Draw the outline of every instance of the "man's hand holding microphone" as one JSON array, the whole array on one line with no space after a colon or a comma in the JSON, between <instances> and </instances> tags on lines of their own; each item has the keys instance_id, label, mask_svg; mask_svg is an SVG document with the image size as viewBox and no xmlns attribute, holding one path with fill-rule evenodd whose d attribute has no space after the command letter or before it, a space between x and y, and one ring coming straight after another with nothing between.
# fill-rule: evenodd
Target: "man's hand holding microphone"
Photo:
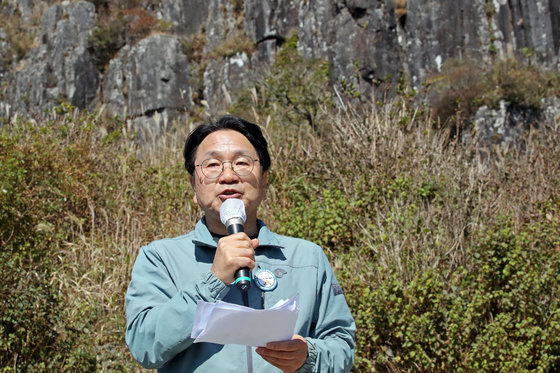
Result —
<instances>
[{"instance_id":1,"label":"man's hand holding microphone","mask_svg":"<svg viewBox=\"0 0 560 373\"><path fill-rule=\"evenodd\" d=\"M216 276L226 284L236 283L237 287L242 291L247 291L251 283L251 277L250 272L255 266L255 249L258 245L258 239L250 239L244 232L244 225L246 218L244 203L239 199L232 198L224 201L220 209L220 217L222 222L226 227L228 235L219 239L213 264L211 270Z\"/></svg>"}]
</instances>

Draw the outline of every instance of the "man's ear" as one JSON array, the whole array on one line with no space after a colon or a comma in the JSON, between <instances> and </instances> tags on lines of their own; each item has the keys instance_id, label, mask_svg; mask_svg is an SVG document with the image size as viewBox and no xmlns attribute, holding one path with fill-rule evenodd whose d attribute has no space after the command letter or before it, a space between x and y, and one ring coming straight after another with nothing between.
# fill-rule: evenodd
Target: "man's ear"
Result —
<instances>
[{"instance_id":1,"label":"man's ear","mask_svg":"<svg viewBox=\"0 0 560 373\"><path fill-rule=\"evenodd\" d=\"M193 172L193 175L190 176L190 183L193 190L193 201L195 205L198 205L196 190L195 176Z\"/></svg>"}]
</instances>

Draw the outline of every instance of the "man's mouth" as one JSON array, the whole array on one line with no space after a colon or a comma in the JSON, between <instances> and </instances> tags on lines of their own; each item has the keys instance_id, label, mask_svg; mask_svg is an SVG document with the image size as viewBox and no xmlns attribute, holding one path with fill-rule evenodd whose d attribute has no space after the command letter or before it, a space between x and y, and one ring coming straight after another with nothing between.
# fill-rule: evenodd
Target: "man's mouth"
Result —
<instances>
[{"instance_id":1,"label":"man's mouth","mask_svg":"<svg viewBox=\"0 0 560 373\"><path fill-rule=\"evenodd\" d=\"M235 190L223 190L219 195L219 197L223 200L231 198L239 198L241 197L241 193L239 191Z\"/></svg>"}]
</instances>

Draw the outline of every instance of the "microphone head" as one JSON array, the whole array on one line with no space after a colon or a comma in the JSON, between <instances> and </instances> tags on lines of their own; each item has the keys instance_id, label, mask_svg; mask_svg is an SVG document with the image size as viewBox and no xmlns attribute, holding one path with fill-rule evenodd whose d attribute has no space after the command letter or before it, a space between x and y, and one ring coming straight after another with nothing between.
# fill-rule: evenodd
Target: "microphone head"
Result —
<instances>
[{"instance_id":1,"label":"microphone head","mask_svg":"<svg viewBox=\"0 0 560 373\"><path fill-rule=\"evenodd\" d=\"M220 208L220 218L223 224L227 226L227 222L231 219L235 218L237 219L241 219L242 223L245 223L246 219L246 215L244 203L240 199L232 198L224 201Z\"/></svg>"}]
</instances>

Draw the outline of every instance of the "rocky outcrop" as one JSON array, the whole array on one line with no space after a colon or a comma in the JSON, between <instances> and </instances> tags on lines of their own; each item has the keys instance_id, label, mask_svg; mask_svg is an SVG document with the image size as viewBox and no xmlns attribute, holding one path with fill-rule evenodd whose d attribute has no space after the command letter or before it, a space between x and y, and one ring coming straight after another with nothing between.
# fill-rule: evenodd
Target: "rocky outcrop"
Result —
<instances>
[{"instance_id":1,"label":"rocky outcrop","mask_svg":"<svg viewBox=\"0 0 560 373\"><path fill-rule=\"evenodd\" d=\"M393 2L371 2L360 0L354 0L338 3L338 13L333 20L333 29L340 30L332 35L332 47L329 51L329 60L331 64L331 79L333 84L339 84L344 91L356 91L369 97L378 92L381 96L385 95L387 88L393 86L398 80L405 61L398 44L397 21L395 14Z\"/></svg>"},{"instance_id":2,"label":"rocky outcrop","mask_svg":"<svg viewBox=\"0 0 560 373\"><path fill-rule=\"evenodd\" d=\"M555 130L560 128L560 97L549 97L544 99L543 100L542 121L551 125Z\"/></svg>"},{"instance_id":3,"label":"rocky outcrop","mask_svg":"<svg viewBox=\"0 0 560 373\"><path fill-rule=\"evenodd\" d=\"M205 0L162 0L158 14L158 18L173 23L173 32L178 35L191 36L198 33L204 28L208 18L209 10L209 1Z\"/></svg>"},{"instance_id":4,"label":"rocky outcrop","mask_svg":"<svg viewBox=\"0 0 560 373\"><path fill-rule=\"evenodd\" d=\"M234 44L245 35L245 27L240 16L243 12L243 8L238 5L244 2L226 2L219 0L209 0L208 4L209 14L205 28L206 41L203 53L217 56L208 63L203 73L203 97L213 112L231 103L233 94L236 90L245 87L249 84L249 78L252 65L248 55L242 51L235 53L228 51L219 51L225 43Z\"/></svg>"},{"instance_id":5,"label":"rocky outcrop","mask_svg":"<svg viewBox=\"0 0 560 373\"><path fill-rule=\"evenodd\" d=\"M167 122L192 108L191 90L189 82L189 65L187 57L182 51L179 37L168 35L157 34L141 40L137 45L130 47L126 46L122 49L118 57L110 61L104 81L102 90L104 103L108 112L112 115L119 115L122 119L129 115L133 118L132 124L133 130L139 132L139 138L147 137L146 130L153 134L158 134L163 120Z\"/></svg>"},{"instance_id":6,"label":"rocky outcrop","mask_svg":"<svg viewBox=\"0 0 560 373\"><path fill-rule=\"evenodd\" d=\"M96 16L94 4L83 1L66 6L55 5L47 9L42 18L41 30L38 40L38 46L32 49L24 60L20 61L11 79L7 92L8 104L13 112L39 115L62 100L67 101L79 108L89 108L94 106L97 100L100 75L94 60L88 50L88 35L90 31L96 25Z\"/></svg>"},{"instance_id":7,"label":"rocky outcrop","mask_svg":"<svg viewBox=\"0 0 560 373\"><path fill-rule=\"evenodd\" d=\"M542 106L543 110L529 109L523 109L516 107L505 101L500 101L498 109L492 109L485 106L480 107L477 112L474 119L474 128L470 131L463 133L463 140L473 140L477 143L485 147L489 147L497 143L510 145L514 145L522 141L523 135L530 127L538 127L540 123L545 123L552 128L558 129L560 125L560 99L555 97L543 99Z\"/></svg>"},{"instance_id":8,"label":"rocky outcrop","mask_svg":"<svg viewBox=\"0 0 560 373\"><path fill-rule=\"evenodd\" d=\"M339 91L357 97L390 96L400 77L404 76L414 87L419 87L429 74L439 71L448 60L472 58L490 63L499 58L527 59L550 68L559 69L560 39L560 0L480 0L453 2L426 0L407 1L327 0L288 1L284 0L179 0L161 0L158 6L153 0L144 10L168 26L164 32L150 34L143 40L124 46L103 69L97 66L88 49L88 38L96 26L97 16L93 3L85 1L72 2L66 1L48 7L42 16L41 31L36 45L25 58L5 72L1 82L6 87L0 105L18 113L38 115L63 99L82 109L104 104L111 114L128 115L134 118L150 118L155 113L172 117L203 103L213 112L219 111L234 98L236 91L251 84L252 77L272 62L277 51L292 33L298 33L298 50L307 58L323 58L329 60L331 84ZM28 19L41 1L26 0L10 5ZM194 39L203 40L198 52L204 59L187 57L184 45ZM233 45L244 38L250 40L255 49L223 51L225 45ZM0 54L3 40L0 29Z\"/></svg>"},{"instance_id":9,"label":"rocky outcrop","mask_svg":"<svg viewBox=\"0 0 560 373\"><path fill-rule=\"evenodd\" d=\"M474 120L475 126L472 132L468 137L474 135L477 142L484 146L490 146L496 143L513 144L520 139L521 135L539 120L539 113L533 110L522 110L510 106L508 102L501 101L498 110L491 109L485 106L481 107L477 112Z\"/></svg>"},{"instance_id":10,"label":"rocky outcrop","mask_svg":"<svg viewBox=\"0 0 560 373\"><path fill-rule=\"evenodd\" d=\"M186 55L182 52L179 39L175 36L157 34L141 40L136 46L123 48L118 57L111 61L106 74L103 86L103 102L107 104L110 112L125 115L125 107L132 117L149 116L155 112L170 111L186 111L192 107L191 93L189 82L189 65Z\"/></svg>"},{"instance_id":11,"label":"rocky outcrop","mask_svg":"<svg viewBox=\"0 0 560 373\"><path fill-rule=\"evenodd\" d=\"M0 27L0 81L2 81L2 79L4 75L4 63L1 63L5 60L7 52L7 35L6 30L2 27Z\"/></svg>"}]
</instances>

